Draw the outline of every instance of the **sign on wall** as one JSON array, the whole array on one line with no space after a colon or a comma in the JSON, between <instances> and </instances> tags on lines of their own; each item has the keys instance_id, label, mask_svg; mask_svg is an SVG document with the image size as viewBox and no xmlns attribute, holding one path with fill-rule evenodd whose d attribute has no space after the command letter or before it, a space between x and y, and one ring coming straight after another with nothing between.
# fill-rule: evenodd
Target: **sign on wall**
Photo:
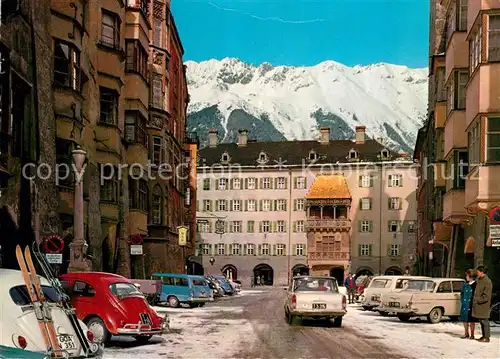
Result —
<instances>
[{"instance_id":1,"label":"sign on wall","mask_svg":"<svg viewBox=\"0 0 500 359\"><path fill-rule=\"evenodd\" d=\"M143 245L131 245L130 247L130 251L131 255L142 255L143 253Z\"/></svg>"},{"instance_id":2,"label":"sign on wall","mask_svg":"<svg viewBox=\"0 0 500 359\"><path fill-rule=\"evenodd\" d=\"M178 228L177 226L178 234L178 240L179 246L186 246L187 244L187 239L188 227L184 226L179 226Z\"/></svg>"}]
</instances>

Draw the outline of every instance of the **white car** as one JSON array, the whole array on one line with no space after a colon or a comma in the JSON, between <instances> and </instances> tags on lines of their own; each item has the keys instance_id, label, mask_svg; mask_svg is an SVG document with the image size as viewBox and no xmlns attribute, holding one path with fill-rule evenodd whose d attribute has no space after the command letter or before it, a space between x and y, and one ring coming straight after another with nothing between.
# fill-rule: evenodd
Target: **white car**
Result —
<instances>
[{"instance_id":1,"label":"white car","mask_svg":"<svg viewBox=\"0 0 500 359\"><path fill-rule=\"evenodd\" d=\"M293 278L289 287L285 289L287 293L284 303L285 316L289 324L292 324L296 318L326 319L333 319L335 327L341 327L343 317L347 312L346 296L340 293L335 277L315 276L298 276Z\"/></svg>"},{"instance_id":2,"label":"white car","mask_svg":"<svg viewBox=\"0 0 500 359\"><path fill-rule=\"evenodd\" d=\"M0 269L0 275L2 282L0 289L0 345L38 352L46 352L47 348L24 282L21 270ZM93 335L82 321L78 321L86 337L90 352L85 352L67 315L57 302L59 297L54 289L45 278L39 276L43 293L47 299L60 347L64 349L69 358L78 357L93 357L98 355L101 349L99 345L92 342Z\"/></svg>"}]
</instances>

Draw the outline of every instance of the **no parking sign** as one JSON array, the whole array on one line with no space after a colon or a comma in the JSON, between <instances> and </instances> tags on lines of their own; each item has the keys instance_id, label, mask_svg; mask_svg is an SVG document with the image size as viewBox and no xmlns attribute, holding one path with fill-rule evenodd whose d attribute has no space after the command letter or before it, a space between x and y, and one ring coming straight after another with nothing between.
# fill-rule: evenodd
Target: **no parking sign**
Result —
<instances>
[{"instance_id":1,"label":"no parking sign","mask_svg":"<svg viewBox=\"0 0 500 359\"><path fill-rule=\"evenodd\" d=\"M496 207L489 211L489 216L491 223L492 224L496 225L500 225L500 207Z\"/></svg>"}]
</instances>

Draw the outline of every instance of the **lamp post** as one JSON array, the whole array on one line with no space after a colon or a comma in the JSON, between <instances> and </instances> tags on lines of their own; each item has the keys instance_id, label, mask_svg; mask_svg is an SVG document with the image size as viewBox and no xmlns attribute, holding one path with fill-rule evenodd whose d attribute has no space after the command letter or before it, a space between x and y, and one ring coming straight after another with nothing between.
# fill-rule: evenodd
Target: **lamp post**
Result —
<instances>
[{"instance_id":1,"label":"lamp post","mask_svg":"<svg viewBox=\"0 0 500 359\"><path fill-rule=\"evenodd\" d=\"M71 152L72 154L74 165L75 178L74 201L74 219L73 223L74 233L74 237L70 245L70 263L68 268L68 272L89 271L90 269L86 261L85 256L88 246L84 238L84 220L83 216L84 212L83 189L83 184L84 164L86 156L86 152L79 147Z\"/></svg>"}]
</instances>

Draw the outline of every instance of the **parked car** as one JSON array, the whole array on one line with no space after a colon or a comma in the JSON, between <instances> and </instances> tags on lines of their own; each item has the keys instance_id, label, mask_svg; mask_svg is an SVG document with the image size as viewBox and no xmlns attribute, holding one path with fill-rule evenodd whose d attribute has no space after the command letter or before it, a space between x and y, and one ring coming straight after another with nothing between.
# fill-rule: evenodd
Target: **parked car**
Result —
<instances>
[{"instance_id":1,"label":"parked car","mask_svg":"<svg viewBox=\"0 0 500 359\"><path fill-rule=\"evenodd\" d=\"M164 273L156 273L151 276L153 280L162 280L162 290L159 301L161 303L168 303L169 307L178 308L182 304L188 304L191 308L204 306L206 303L214 300L212 290L203 276L198 276L182 274Z\"/></svg>"},{"instance_id":2,"label":"parked car","mask_svg":"<svg viewBox=\"0 0 500 359\"><path fill-rule=\"evenodd\" d=\"M0 269L0 275L2 282L0 289L0 331L0 343L5 346L46 354L47 347L26 287L21 271L6 269ZM60 348L66 353L69 358L84 357L96 357L100 352L100 347L93 340L93 335L82 321L78 320L78 324L86 335L85 342L81 343L76 329L72 324L63 308L59 306L60 298L56 291L50 284L46 278L39 276L42 290L45 295L55 327ZM90 348L90 352L86 353L83 344Z\"/></svg>"},{"instance_id":3,"label":"parked car","mask_svg":"<svg viewBox=\"0 0 500 359\"><path fill-rule=\"evenodd\" d=\"M146 342L154 335L161 335L169 331L169 316L160 317L147 302L143 294L139 292L137 288L131 280L116 274L96 272L77 272L61 275L61 280L71 298L77 315L88 327L93 334L96 342L107 344L112 335L133 336L138 342Z\"/></svg>"},{"instance_id":4,"label":"parked car","mask_svg":"<svg viewBox=\"0 0 500 359\"><path fill-rule=\"evenodd\" d=\"M236 293L239 293L241 290L241 283L239 283L233 280L229 281L229 282L233 288Z\"/></svg>"},{"instance_id":5,"label":"parked car","mask_svg":"<svg viewBox=\"0 0 500 359\"><path fill-rule=\"evenodd\" d=\"M236 292L235 291L233 287L225 277L221 275L212 275L211 277L218 281L224 291L224 295L232 295Z\"/></svg>"},{"instance_id":6,"label":"parked car","mask_svg":"<svg viewBox=\"0 0 500 359\"><path fill-rule=\"evenodd\" d=\"M365 288L368 287L369 283L371 282L372 276L365 275L361 275L361 276L356 277L356 286L355 301L359 301L361 297L364 293Z\"/></svg>"},{"instance_id":7,"label":"parked car","mask_svg":"<svg viewBox=\"0 0 500 359\"><path fill-rule=\"evenodd\" d=\"M293 278L289 287L285 289L287 293L284 303L285 316L289 324L293 324L295 318L333 319L334 326L341 327L343 317L347 312L346 296L340 293L335 277L313 276L298 276Z\"/></svg>"},{"instance_id":8,"label":"parked car","mask_svg":"<svg viewBox=\"0 0 500 359\"><path fill-rule=\"evenodd\" d=\"M16 348L4 346L5 345L0 345L0 359L46 359L48 354L40 352L35 352L23 349Z\"/></svg>"},{"instance_id":9,"label":"parked car","mask_svg":"<svg viewBox=\"0 0 500 359\"><path fill-rule=\"evenodd\" d=\"M384 293L403 289L403 285L410 279L426 279L430 277L416 276L395 276L389 275L387 276L377 276L373 277L368 287L364 291L363 295L361 297L361 304L364 310L372 310L380 306L380 299L382 294ZM381 314L387 314L382 311Z\"/></svg>"},{"instance_id":10,"label":"parked car","mask_svg":"<svg viewBox=\"0 0 500 359\"><path fill-rule=\"evenodd\" d=\"M155 306L159 303L160 293L161 295L162 284L161 280L156 280L132 279L133 283L144 296L150 305Z\"/></svg>"},{"instance_id":11,"label":"parked car","mask_svg":"<svg viewBox=\"0 0 500 359\"><path fill-rule=\"evenodd\" d=\"M419 317L426 316L429 322L434 324L440 322L443 316L447 316L454 320L459 318L461 306L460 299L460 295L464 280L455 278L430 278L426 279L410 280L404 290L398 293L394 292L390 293L386 293L382 295L380 309L387 311L396 312L399 319L404 322L408 321L412 317Z\"/></svg>"},{"instance_id":12,"label":"parked car","mask_svg":"<svg viewBox=\"0 0 500 359\"><path fill-rule=\"evenodd\" d=\"M204 277L208 284L210 288L211 289L212 289L214 297L223 297L225 293L220 284L218 281L212 278L206 276Z\"/></svg>"}]
</instances>

